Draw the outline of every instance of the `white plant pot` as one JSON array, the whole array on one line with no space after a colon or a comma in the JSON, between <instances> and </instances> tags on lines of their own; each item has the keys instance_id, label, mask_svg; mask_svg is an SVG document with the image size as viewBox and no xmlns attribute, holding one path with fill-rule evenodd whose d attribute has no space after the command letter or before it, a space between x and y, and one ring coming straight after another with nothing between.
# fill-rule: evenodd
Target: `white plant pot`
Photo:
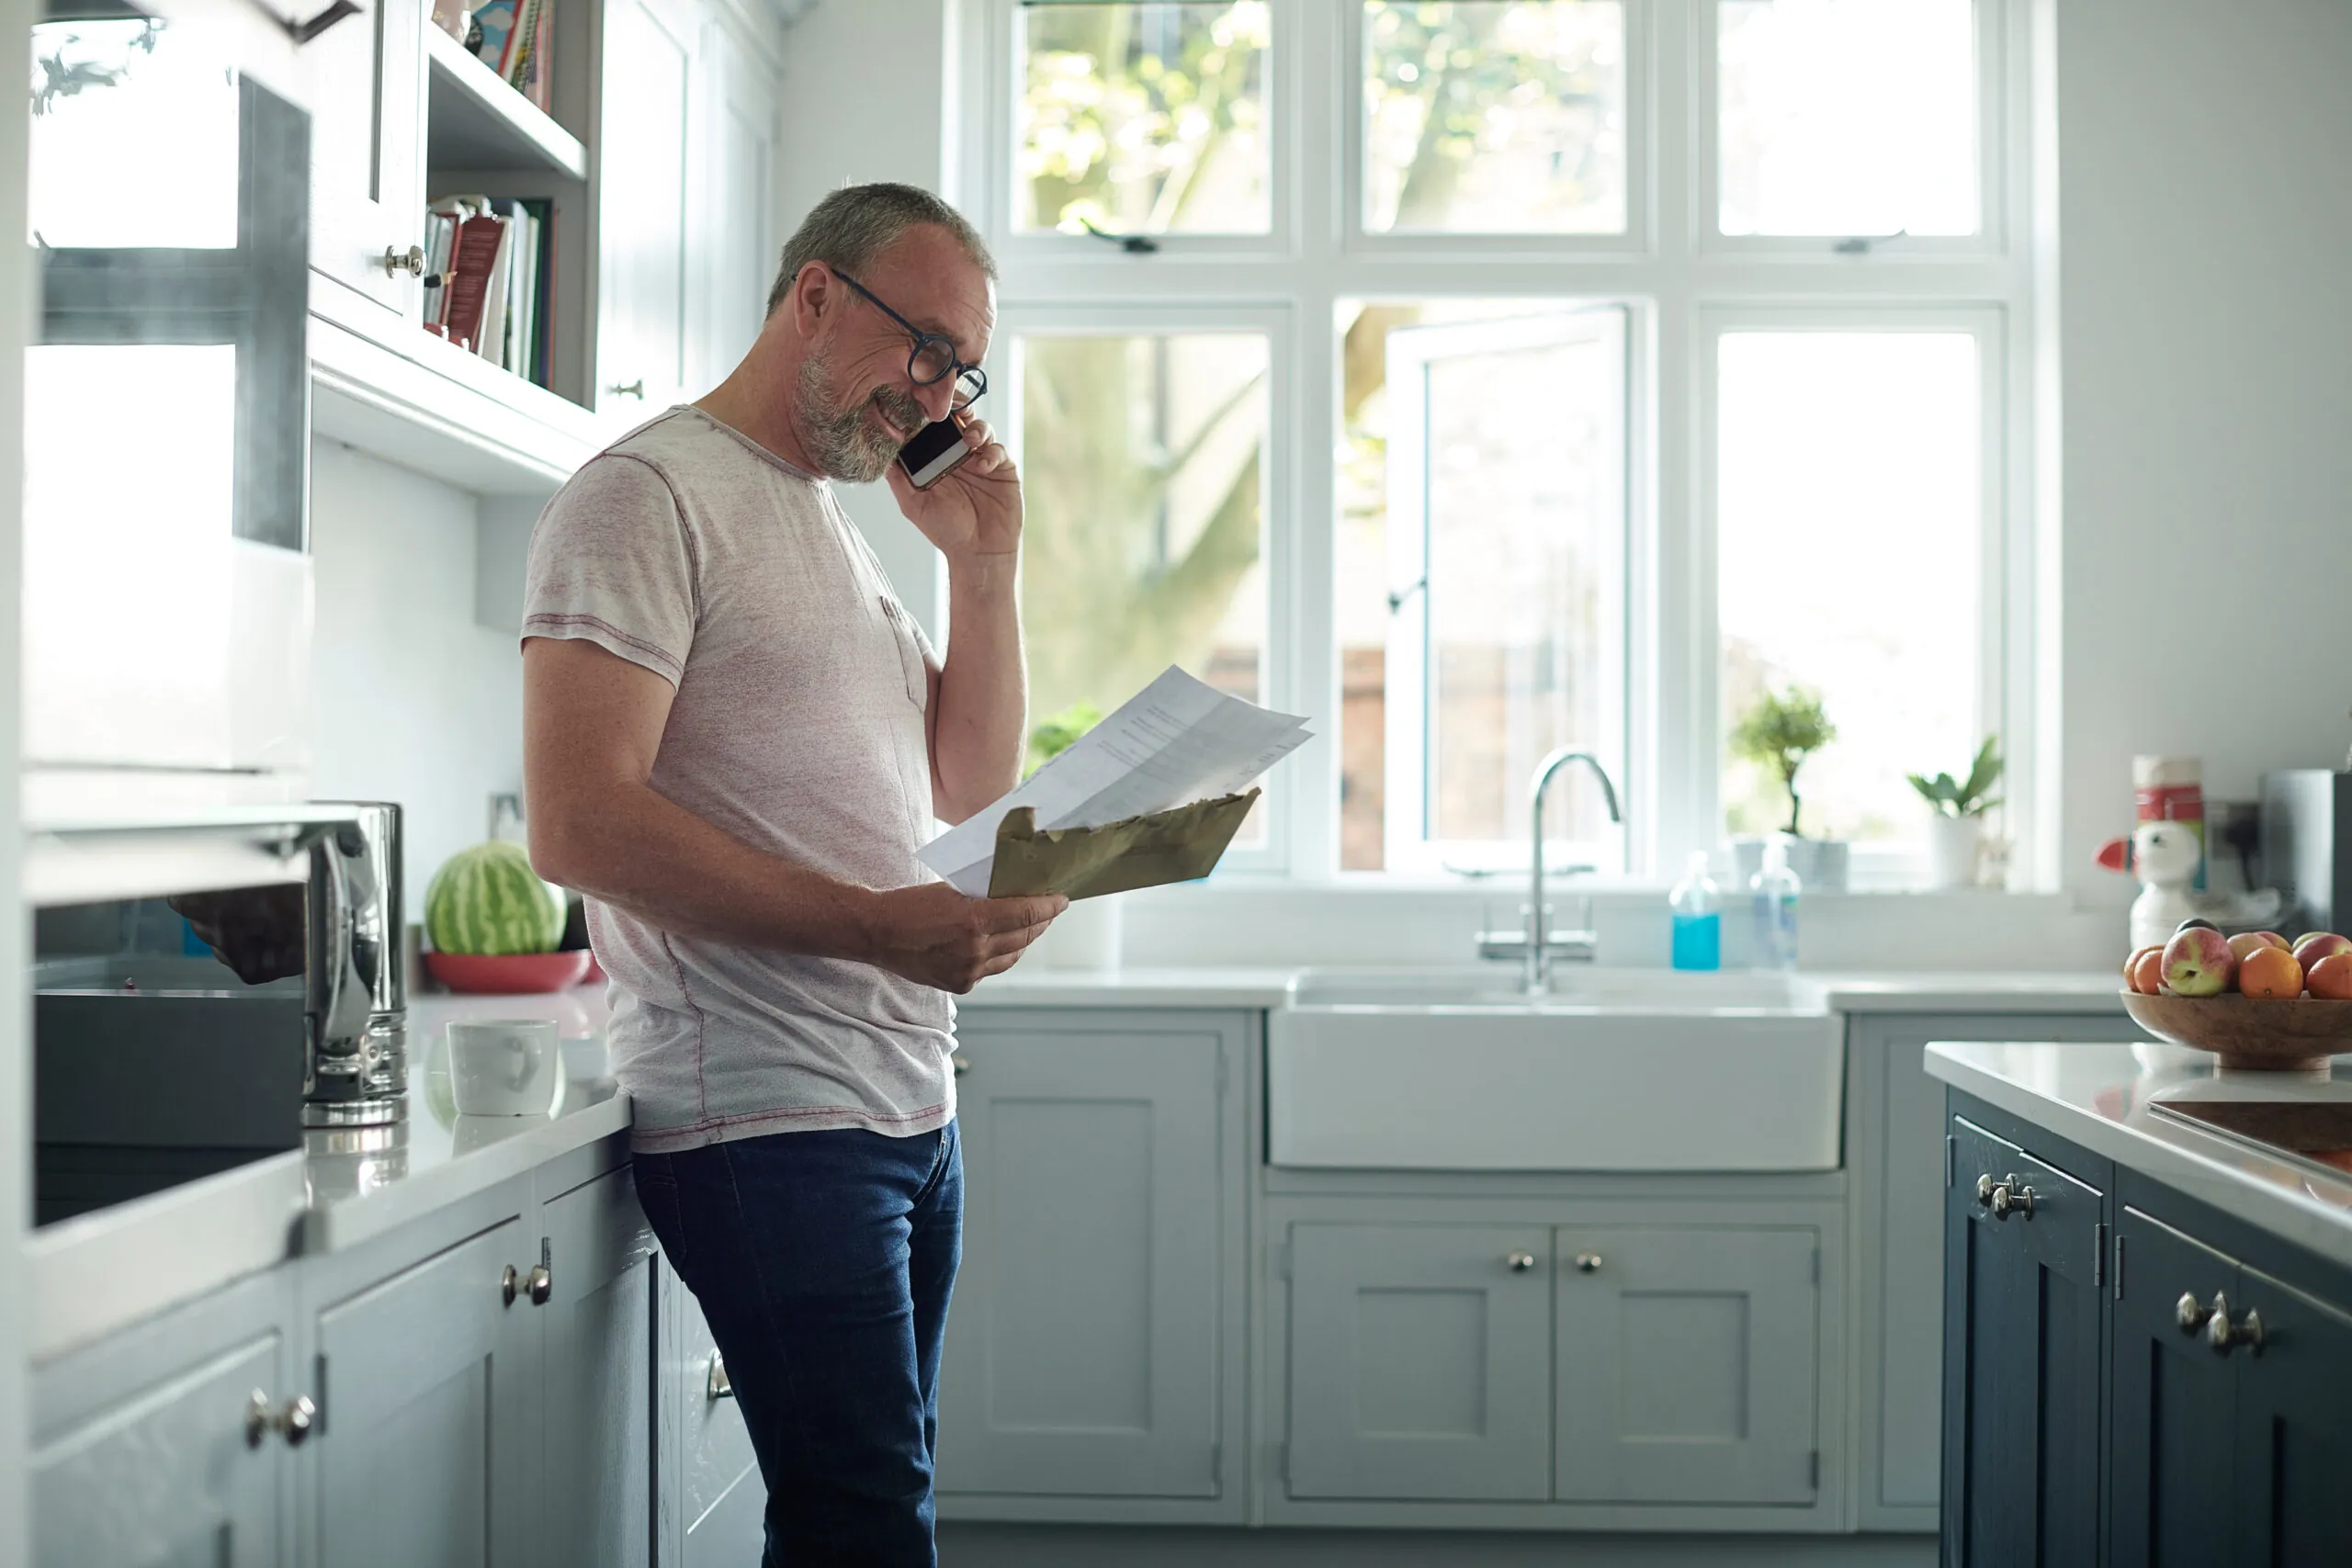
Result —
<instances>
[{"instance_id":1,"label":"white plant pot","mask_svg":"<svg viewBox=\"0 0 2352 1568\"><path fill-rule=\"evenodd\" d=\"M1980 853L1983 842L1983 820L1976 817L1949 817L1939 814L1930 818L1927 829L1930 887L1941 891L1975 887L1978 884Z\"/></svg>"},{"instance_id":2,"label":"white plant pot","mask_svg":"<svg viewBox=\"0 0 2352 1568\"><path fill-rule=\"evenodd\" d=\"M1738 888L1744 892L1760 871L1764 844L1776 840L1786 845L1786 862L1804 892L1841 893L1847 888L1849 846L1846 841L1796 837L1778 832L1770 838L1742 838L1733 840L1731 845Z\"/></svg>"},{"instance_id":3,"label":"white plant pot","mask_svg":"<svg viewBox=\"0 0 2352 1568\"><path fill-rule=\"evenodd\" d=\"M1019 967L1033 969L1110 971L1119 968L1123 938L1122 900L1115 895L1074 901L1023 954Z\"/></svg>"}]
</instances>

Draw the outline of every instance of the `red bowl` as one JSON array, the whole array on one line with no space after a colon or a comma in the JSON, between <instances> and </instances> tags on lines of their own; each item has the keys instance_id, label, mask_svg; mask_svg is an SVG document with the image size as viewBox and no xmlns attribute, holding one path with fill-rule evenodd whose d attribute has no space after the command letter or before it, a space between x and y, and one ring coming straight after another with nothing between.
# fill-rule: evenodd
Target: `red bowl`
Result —
<instances>
[{"instance_id":1,"label":"red bowl","mask_svg":"<svg viewBox=\"0 0 2352 1568\"><path fill-rule=\"evenodd\" d=\"M427 972L454 992L481 994L542 993L562 990L583 981L594 959L585 949L538 953L504 955L475 955L426 952L423 956Z\"/></svg>"}]
</instances>

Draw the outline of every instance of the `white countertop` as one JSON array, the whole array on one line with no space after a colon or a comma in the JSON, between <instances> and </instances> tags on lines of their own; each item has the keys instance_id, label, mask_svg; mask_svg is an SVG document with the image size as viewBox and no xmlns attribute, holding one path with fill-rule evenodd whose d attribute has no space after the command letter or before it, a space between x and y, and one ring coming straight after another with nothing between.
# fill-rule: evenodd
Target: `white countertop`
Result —
<instances>
[{"instance_id":1,"label":"white countertop","mask_svg":"<svg viewBox=\"0 0 2352 1568\"><path fill-rule=\"evenodd\" d=\"M1016 965L958 999L959 1008L1183 1007L1270 1009L1284 1006L1293 984L1306 973L1329 976L1345 972L1332 966L1295 966L1182 968L1128 966L1108 970L1058 969ZM1830 1012L2120 1012L2119 977L2112 973L2067 971L1815 973L1800 969L1800 976L1822 986ZM1574 993L1577 965L1563 965L1555 987L1564 996ZM1506 979L1510 967L1495 964L1487 971Z\"/></svg>"},{"instance_id":2,"label":"white countertop","mask_svg":"<svg viewBox=\"0 0 2352 1568\"><path fill-rule=\"evenodd\" d=\"M2186 1100L2352 1101L2352 1057L2338 1058L2330 1075L2224 1070L2201 1054L2159 1044L1992 1043L1937 1043L1926 1047L1928 1074L2023 1120L2341 1264L2352 1266L2352 1173L2338 1174L2164 1115L2153 1106Z\"/></svg>"},{"instance_id":3,"label":"white countertop","mask_svg":"<svg viewBox=\"0 0 2352 1568\"><path fill-rule=\"evenodd\" d=\"M293 1257L351 1247L603 1138L627 1133L629 1101L598 1067L608 1011L599 984L558 993L514 996L413 995L409 1012L408 1119L393 1128L307 1131L302 1147L40 1229L25 1243L32 1298L28 1353L40 1360ZM458 1116L448 1090L447 1025L455 1018L551 1019L558 1022L569 1069L560 1095L543 1117Z\"/></svg>"}]
</instances>

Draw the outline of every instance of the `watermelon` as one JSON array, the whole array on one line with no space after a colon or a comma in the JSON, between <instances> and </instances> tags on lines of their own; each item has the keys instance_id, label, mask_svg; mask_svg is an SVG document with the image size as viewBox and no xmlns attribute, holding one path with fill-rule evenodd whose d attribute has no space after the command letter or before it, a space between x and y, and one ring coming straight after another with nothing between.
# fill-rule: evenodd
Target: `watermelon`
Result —
<instances>
[{"instance_id":1,"label":"watermelon","mask_svg":"<svg viewBox=\"0 0 2352 1568\"><path fill-rule=\"evenodd\" d=\"M424 898L424 931L435 951L457 954L503 955L553 952L561 939L567 910L562 893L537 876L522 846L508 841L489 841L453 855L432 878Z\"/></svg>"}]
</instances>

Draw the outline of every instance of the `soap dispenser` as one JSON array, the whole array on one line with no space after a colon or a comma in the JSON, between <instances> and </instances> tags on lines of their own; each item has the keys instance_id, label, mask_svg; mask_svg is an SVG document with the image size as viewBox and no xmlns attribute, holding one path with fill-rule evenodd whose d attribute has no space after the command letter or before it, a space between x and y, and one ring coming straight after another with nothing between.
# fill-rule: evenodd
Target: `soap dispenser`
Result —
<instances>
[{"instance_id":1,"label":"soap dispenser","mask_svg":"<svg viewBox=\"0 0 2352 1568\"><path fill-rule=\"evenodd\" d=\"M1685 875L1670 892L1672 966L1677 970L1714 971L1721 967L1721 921L1719 891L1707 873L1708 856L1702 850L1691 852Z\"/></svg>"}]
</instances>

